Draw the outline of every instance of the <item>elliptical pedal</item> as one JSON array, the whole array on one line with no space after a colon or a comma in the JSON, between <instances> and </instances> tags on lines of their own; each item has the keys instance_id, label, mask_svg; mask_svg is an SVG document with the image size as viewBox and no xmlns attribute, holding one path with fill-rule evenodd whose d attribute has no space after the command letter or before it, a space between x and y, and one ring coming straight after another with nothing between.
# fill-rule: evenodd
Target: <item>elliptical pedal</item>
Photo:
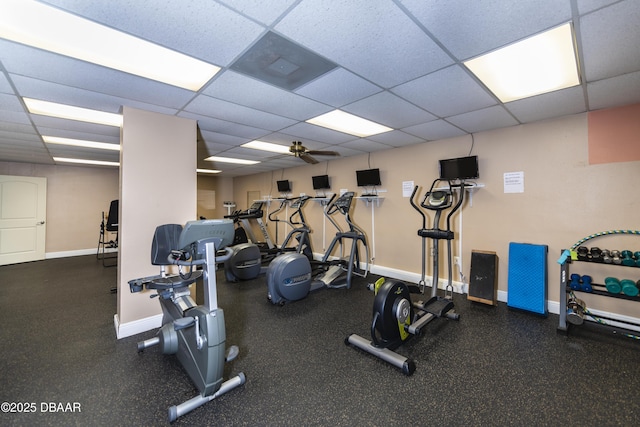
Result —
<instances>
[{"instance_id":1,"label":"elliptical pedal","mask_svg":"<svg viewBox=\"0 0 640 427\"><path fill-rule=\"evenodd\" d=\"M446 313L450 311L454 308L454 304L452 300L445 298L440 297L436 297L429 300L424 306L423 310L436 316L437 317L444 317Z\"/></svg>"}]
</instances>

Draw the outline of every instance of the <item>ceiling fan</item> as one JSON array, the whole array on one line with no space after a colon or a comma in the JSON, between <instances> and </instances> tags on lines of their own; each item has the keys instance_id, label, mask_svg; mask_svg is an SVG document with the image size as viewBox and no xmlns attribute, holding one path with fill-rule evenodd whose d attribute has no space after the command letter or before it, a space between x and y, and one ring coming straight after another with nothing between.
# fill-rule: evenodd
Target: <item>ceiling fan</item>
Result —
<instances>
[{"instance_id":1,"label":"ceiling fan","mask_svg":"<svg viewBox=\"0 0 640 427\"><path fill-rule=\"evenodd\" d=\"M300 158L306 162L312 164L318 163L318 161L310 155L340 156L339 152L332 151L327 151L309 150L305 147L304 147L300 141L293 141L292 146L288 149L294 156Z\"/></svg>"}]
</instances>

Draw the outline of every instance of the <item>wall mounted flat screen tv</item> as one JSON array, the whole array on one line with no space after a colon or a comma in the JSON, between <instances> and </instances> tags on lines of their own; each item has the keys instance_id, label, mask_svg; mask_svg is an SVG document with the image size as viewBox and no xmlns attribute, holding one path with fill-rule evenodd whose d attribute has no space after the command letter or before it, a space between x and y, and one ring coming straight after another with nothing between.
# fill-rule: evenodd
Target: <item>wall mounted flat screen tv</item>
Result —
<instances>
[{"instance_id":1,"label":"wall mounted flat screen tv","mask_svg":"<svg viewBox=\"0 0 640 427\"><path fill-rule=\"evenodd\" d=\"M466 157L448 159L439 160L440 174L440 178L448 180L465 179L475 179L479 178L478 163L477 156L468 156Z\"/></svg>"},{"instance_id":2,"label":"wall mounted flat screen tv","mask_svg":"<svg viewBox=\"0 0 640 427\"><path fill-rule=\"evenodd\" d=\"M312 180L313 188L314 190L325 189L329 189L330 187L329 179L328 175L321 175L317 176L312 176Z\"/></svg>"},{"instance_id":3,"label":"wall mounted flat screen tv","mask_svg":"<svg viewBox=\"0 0 640 427\"><path fill-rule=\"evenodd\" d=\"M282 193L286 193L291 191L291 186L289 181L287 180L278 180L277 183L278 191Z\"/></svg>"},{"instance_id":4,"label":"wall mounted flat screen tv","mask_svg":"<svg viewBox=\"0 0 640 427\"><path fill-rule=\"evenodd\" d=\"M380 174L379 169L375 169L361 170L356 171L357 185L362 187L371 186L376 186L381 185Z\"/></svg>"}]
</instances>

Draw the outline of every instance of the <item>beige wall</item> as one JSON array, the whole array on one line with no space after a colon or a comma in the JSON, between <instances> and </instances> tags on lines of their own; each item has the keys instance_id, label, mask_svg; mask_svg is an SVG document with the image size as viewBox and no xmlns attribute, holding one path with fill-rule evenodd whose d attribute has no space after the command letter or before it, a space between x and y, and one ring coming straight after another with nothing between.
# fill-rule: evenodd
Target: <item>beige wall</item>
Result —
<instances>
[{"instance_id":1,"label":"beige wall","mask_svg":"<svg viewBox=\"0 0 640 427\"><path fill-rule=\"evenodd\" d=\"M227 213L227 209L222 205L226 201L233 201L233 178L220 177L213 175L202 174L197 177L198 200L197 207L197 218L204 217L208 219L223 218ZM215 196L213 200L210 199L211 196Z\"/></svg>"},{"instance_id":2,"label":"beige wall","mask_svg":"<svg viewBox=\"0 0 640 427\"><path fill-rule=\"evenodd\" d=\"M640 161L592 165L588 164L588 132L587 113L559 119L474 134L472 154L479 157L480 178L477 182L485 185L473 195L472 206L468 198L460 214L455 218L456 230L461 220L463 229L454 245L454 255L462 256L464 276L469 278L470 256L472 249L495 251L499 257L499 291L507 291L508 247L510 242L522 242L548 245L549 301L559 301L559 266L556 262L562 249L570 246L583 237L602 230L639 228L640 198L634 184L640 182ZM472 143L471 136L455 138L371 153L370 158L366 155L332 160L315 165L305 165L280 171L235 178L234 183L235 200L245 201L247 191L259 191L262 197L269 195L276 197L275 181L279 179L291 180L294 196L302 192L313 194L311 176L327 173L330 177L333 192L345 189L358 191L354 170L372 167L380 168L384 201L374 209L373 222L371 210L359 199L353 211L353 220L365 230L371 241L375 236L375 266L385 269L394 269L420 274L420 238L416 235L421 219L402 195L402 181L412 181L422 186L421 195L438 175L438 159L469 155ZM310 204L305 211L313 231L312 238L315 252L322 252L322 219L320 205ZM503 190L503 174L507 172L524 172L524 193L506 195ZM636 236L616 236L624 241L592 242L588 244L603 248L640 250L640 239ZM592 303L614 312L637 313L637 308L624 301L601 298ZM633 268L628 274L617 269L618 276L631 275L636 281L640 276ZM574 270L585 269L593 267L575 264ZM446 271L441 266L440 277L446 279ZM603 280L604 276L596 277L599 270L594 273L594 281ZM328 240L334 231L327 224ZM446 250L443 242L440 253Z\"/></svg>"},{"instance_id":3,"label":"beige wall","mask_svg":"<svg viewBox=\"0 0 640 427\"><path fill-rule=\"evenodd\" d=\"M111 200L118 199L118 168L108 168L72 166L60 166L5 162L0 162L0 174L9 175L43 177L47 178L47 229L45 250L48 256L66 252L75 252L97 248L103 210L107 215Z\"/></svg>"},{"instance_id":4,"label":"beige wall","mask_svg":"<svg viewBox=\"0 0 640 427\"><path fill-rule=\"evenodd\" d=\"M158 299L150 299L151 292L129 293L128 280L160 274L160 267L152 265L150 259L150 250L156 226L163 224L182 224L196 218L196 121L139 110L124 106L123 111L123 124L121 134L120 175L120 235L118 255L118 305L117 324L118 338L141 332L135 322L161 314ZM174 176L181 176L177 181Z\"/></svg>"}]
</instances>

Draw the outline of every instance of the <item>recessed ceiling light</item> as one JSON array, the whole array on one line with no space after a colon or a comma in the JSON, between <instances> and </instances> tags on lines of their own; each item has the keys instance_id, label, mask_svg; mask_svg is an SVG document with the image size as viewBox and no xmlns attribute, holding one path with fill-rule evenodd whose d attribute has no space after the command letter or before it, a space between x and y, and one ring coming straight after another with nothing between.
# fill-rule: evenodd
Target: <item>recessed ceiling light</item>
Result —
<instances>
[{"instance_id":1,"label":"recessed ceiling light","mask_svg":"<svg viewBox=\"0 0 640 427\"><path fill-rule=\"evenodd\" d=\"M310 119L305 122L323 127L360 137L366 137L390 131L393 129L340 110L335 110Z\"/></svg>"},{"instance_id":2,"label":"recessed ceiling light","mask_svg":"<svg viewBox=\"0 0 640 427\"><path fill-rule=\"evenodd\" d=\"M61 162L79 164L97 165L106 166L113 166L118 167L121 165L117 162L102 161L92 160L79 159L71 158L53 157L53 160L57 162Z\"/></svg>"},{"instance_id":3,"label":"recessed ceiling light","mask_svg":"<svg viewBox=\"0 0 640 427\"><path fill-rule=\"evenodd\" d=\"M503 102L508 102L578 85L580 84L572 24L570 22L561 26L465 62L463 63Z\"/></svg>"},{"instance_id":4,"label":"recessed ceiling light","mask_svg":"<svg viewBox=\"0 0 640 427\"><path fill-rule=\"evenodd\" d=\"M33 1L23 0L3 0L3 8L0 18L0 37L20 43L136 75L193 91L197 91L219 71L220 67L213 65L83 18L48 5Z\"/></svg>"},{"instance_id":5,"label":"recessed ceiling light","mask_svg":"<svg viewBox=\"0 0 640 427\"><path fill-rule=\"evenodd\" d=\"M273 152L287 154L291 154L289 150L289 146L287 146L255 140L241 145L242 147L256 149L260 150Z\"/></svg>"},{"instance_id":6,"label":"recessed ceiling light","mask_svg":"<svg viewBox=\"0 0 640 427\"><path fill-rule=\"evenodd\" d=\"M109 150L120 151L120 145L118 144L106 143L93 141L81 140L65 138L49 136L42 135L43 141L49 144L56 144L73 146L87 148L91 148Z\"/></svg>"},{"instance_id":7,"label":"recessed ceiling light","mask_svg":"<svg viewBox=\"0 0 640 427\"><path fill-rule=\"evenodd\" d=\"M220 162L238 164L251 165L256 164L261 162L257 161L241 159L216 156L213 156L206 158L203 160L208 161Z\"/></svg>"},{"instance_id":8,"label":"recessed ceiling light","mask_svg":"<svg viewBox=\"0 0 640 427\"><path fill-rule=\"evenodd\" d=\"M122 125L122 115L78 107L62 104L28 98L22 98L30 113L55 117L60 118L80 121L119 127Z\"/></svg>"},{"instance_id":9,"label":"recessed ceiling light","mask_svg":"<svg viewBox=\"0 0 640 427\"><path fill-rule=\"evenodd\" d=\"M196 172L201 173L212 174L216 174L222 172L219 170L201 169L196 169Z\"/></svg>"}]
</instances>

